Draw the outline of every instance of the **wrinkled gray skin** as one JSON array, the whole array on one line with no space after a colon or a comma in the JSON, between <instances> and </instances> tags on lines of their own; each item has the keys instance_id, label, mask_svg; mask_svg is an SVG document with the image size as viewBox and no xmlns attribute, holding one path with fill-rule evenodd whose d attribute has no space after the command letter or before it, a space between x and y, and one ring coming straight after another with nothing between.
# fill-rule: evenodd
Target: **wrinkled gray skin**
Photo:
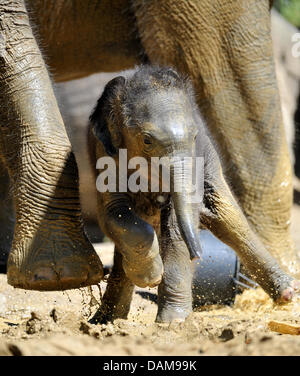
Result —
<instances>
[{"instance_id":1,"label":"wrinkled gray skin","mask_svg":"<svg viewBox=\"0 0 300 376\"><path fill-rule=\"evenodd\" d=\"M99 222L102 229L116 244L114 265L104 297L104 303L94 319L102 322L120 317L126 318L129 311L134 284L143 287L150 285L147 276L154 281L160 277L163 263L164 273L158 291L158 310L156 322L168 322L174 320L184 320L192 309L191 280L192 275L191 260L201 254L198 234L200 225L207 228L236 251L250 276L256 280L274 300L282 297L285 288L287 294L292 278L285 274L251 229L224 179L219 158L205 125L197 109L191 86L172 69L145 66L138 69L134 76L129 78L117 77L108 83L91 117L92 126L89 137L91 146L92 162L95 167L95 157L112 156L119 167L119 149L127 149L128 159L137 156L144 157L150 162L150 157L184 157L191 156L204 158L204 170L200 170L200 176L204 174L204 196L202 202L192 204L190 195L192 179L188 174L183 175L178 162L171 163L171 183L183 179L185 191L175 193L171 186L171 192L129 192L124 193L114 192L98 193ZM142 267L145 272L140 276L137 271ZM95 135L98 141L92 138L91 133Z\"/></svg>"},{"instance_id":2,"label":"wrinkled gray skin","mask_svg":"<svg viewBox=\"0 0 300 376\"><path fill-rule=\"evenodd\" d=\"M291 170L281 121L280 106L273 61L269 14L270 2L266 0L202 0L197 1L91 0L28 0L25 5L24 0L0 0L0 158L10 176L16 213L16 224L7 270L8 283L16 287L41 290L60 290L95 284L103 277L102 264L84 232L78 190L78 173L75 159L53 91L47 68L37 42L45 49L46 61L56 82L78 78L97 72L119 71L147 61L173 67L191 78L197 94L197 103L220 149L235 192L249 221L268 249L286 269L296 274L298 266L289 233L290 210L292 199ZM255 269L258 249L264 256L264 249L253 235L233 199L223 200L230 193L211 178L212 187L210 194L219 205L201 218L218 231L218 235L244 255L244 265L253 257L249 270ZM157 240L149 223L141 218L140 223L128 222L124 224L140 231L136 250L130 242L130 235L116 236L121 227L117 220L110 229L120 241L117 247L122 254L124 270L134 283L152 285L160 282L162 269ZM275 267L271 273L266 262L265 269L256 267L261 284L279 285L275 292L265 286L271 296L281 291L281 298L291 300L295 287L293 282L287 290L287 281ZM186 227L186 215L182 212L182 235L191 253L195 251L196 238L191 228ZM128 135L133 145L137 138ZM130 218L137 219L133 212ZM264 280L262 270L266 272Z\"/></svg>"}]
</instances>

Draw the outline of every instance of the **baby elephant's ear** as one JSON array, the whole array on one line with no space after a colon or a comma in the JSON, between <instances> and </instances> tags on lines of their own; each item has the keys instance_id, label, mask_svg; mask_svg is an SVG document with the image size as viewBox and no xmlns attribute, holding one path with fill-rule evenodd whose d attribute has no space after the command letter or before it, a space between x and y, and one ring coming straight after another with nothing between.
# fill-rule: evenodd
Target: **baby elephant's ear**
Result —
<instances>
[{"instance_id":1,"label":"baby elephant's ear","mask_svg":"<svg viewBox=\"0 0 300 376\"><path fill-rule=\"evenodd\" d=\"M112 156L116 154L118 147L118 142L120 138L119 130L117 129L117 125L114 119L116 114L113 113L116 111L116 103L121 93L125 83L125 79L122 75L113 79L107 83L101 96L98 100L96 105L89 119L92 125L92 128L95 135L103 144L108 155Z\"/></svg>"}]
</instances>

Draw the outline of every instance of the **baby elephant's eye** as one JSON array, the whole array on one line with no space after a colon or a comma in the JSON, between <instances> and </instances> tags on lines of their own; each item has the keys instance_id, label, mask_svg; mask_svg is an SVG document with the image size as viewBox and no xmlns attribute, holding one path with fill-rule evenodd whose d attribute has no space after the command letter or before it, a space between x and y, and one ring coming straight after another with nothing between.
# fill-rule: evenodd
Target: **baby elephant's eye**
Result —
<instances>
[{"instance_id":1,"label":"baby elephant's eye","mask_svg":"<svg viewBox=\"0 0 300 376\"><path fill-rule=\"evenodd\" d=\"M152 136L153 135L150 135L146 133L147 134L143 134L142 143L143 141L144 146L144 150L145 152L149 152L153 149L154 145L154 140Z\"/></svg>"},{"instance_id":2,"label":"baby elephant's eye","mask_svg":"<svg viewBox=\"0 0 300 376\"><path fill-rule=\"evenodd\" d=\"M149 136L145 136L144 139L144 144L147 145L151 145L152 143L152 141Z\"/></svg>"}]
</instances>

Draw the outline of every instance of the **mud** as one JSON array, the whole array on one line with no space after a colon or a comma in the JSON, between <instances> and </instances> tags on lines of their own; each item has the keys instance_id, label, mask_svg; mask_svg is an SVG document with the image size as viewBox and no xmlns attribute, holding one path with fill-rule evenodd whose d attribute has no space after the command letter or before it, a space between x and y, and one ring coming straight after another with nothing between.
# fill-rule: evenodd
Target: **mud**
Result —
<instances>
[{"instance_id":1,"label":"mud","mask_svg":"<svg viewBox=\"0 0 300 376\"><path fill-rule=\"evenodd\" d=\"M271 320L300 325L300 296L289 306L276 306L261 289L247 291L238 296L233 307L212 307L192 313L184 323L160 324L154 323L157 309L156 300L156 289L142 289L136 288L130 314L128 320L116 320L113 324L101 325L91 325L89 319L99 306L106 285L103 281L100 286L64 292L38 292L15 289L7 284L5 275L0 275L0 355L300 355L300 335L281 334L272 332L268 329L268 324ZM106 243L95 245L105 266L109 266L112 261L112 245ZM300 250L300 238L298 229L300 218L300 208L296 206L293 208L292 229L298 250Z\"/></svg>"}]
</instances>

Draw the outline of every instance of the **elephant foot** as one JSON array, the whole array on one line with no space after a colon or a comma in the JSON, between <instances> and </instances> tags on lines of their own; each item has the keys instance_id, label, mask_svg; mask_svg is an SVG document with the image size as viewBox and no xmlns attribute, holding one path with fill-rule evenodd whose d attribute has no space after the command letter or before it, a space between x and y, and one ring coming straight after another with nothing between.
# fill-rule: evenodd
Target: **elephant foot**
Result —
<instances>
[{"instance_id":1,"label":"elephant foot","mask_svg":"<svg viewBox=\"0 0 300 376\"><path fill-rule=\"evenodd\" d=\"M291 302L297 293L300 292L300 281L294 278L290 275L284 272L279 266L275 264L270 268L263 270L263 268L257 270L256 275L252 272L250 275L265 291L277 304L283 304Z\"/></svg>"},{"instance_id":2,"label":"elephant foot","mask_svg":"<svg viewBox=\"0 0 300 376\"><path fill-rule=\"evenodd\" d=\"M107 324L109 322L113 322L114 318L114 316L108 313L106 313L106 310L102 311L103 310L99 309L92 318L88 321L90 324L97 325ZM125 320L128 317L124 317Z\"/></svg>"},{"instance_id":3,"label":"elephant foot","mask_svg":"<svg viewBox=\"0 0 300 376\"><path fill-rule=\"evenodd\" d=\"M12 174L17 180L13 182L14 189L14 200L16 211L16 222L13 242L7 265L7 275L8 283L15 287L43 291L73 289L99 283L103 276L103 268L100 260L84 232L80 204L78 185L78 176L76 162L69 143L57 143L53 138L51 145L47 142L32 143L30 147L31 152L27 164L17 163ZM13 169L13 164L9 167Z\"/></svg>"},{"instance_id":4,"label":"elephant foot","mask_svg":"<svg viewBox=\"0 0 300 376\"><path fill-rule=\"evenodd\" d=\"M7 273L8 283L13 286L19 288L42 291L59 290L63 290L83 287L99 283L103 276L103 269L101 261L84 233L82 227L77 223L73 223L68 226L64 223L60 223L56 220L54 225L49 221L38 228L36 232L30 238L25 236L20 236L21 231L17 229L11 252L8 260Z\"/></svg>"},{"instance_id":5,"label":"elephant foot","mask_svg":"<svg viewBox=\"0 0 300 376\"><path fill-rule=\"evenodd\" d=\"M115 248L114 258L114 262L112 270L109 276L106 290L104 294L101 306L94 316L90 319L90 323L95 324L106 324L107 322L111 322L116 319L127 319L134 289L134 285L131 281L126 275L123 269L122 262L123 258L120 252Z\"/></svg>"},{"instance_id":6,"label":"elephant foot","mask_svg":"<svg viewBox=\"0 0 300 376\"><path fill-rule=\"evenodd\" d=\"M180 322L184 322L187 317L189 316L192 311L192 309L182 308L169 306L159 310L155 321L158 323L163 323Z\"/></svg>"},{"instance_id":7,"label":"elephant foot","mask_svg":"<svg viewBox=\"0 0 300 376\"><path fill-rule=\"evenodd\" d=\"M296 294L300 292L300 281L296 280L292 280L289 286L285 288L281 291L280 296L276 299L276 303L281 304L289 303L294 298Z\"/></svg>"},{"instance_id":8,"label":"elephant foot","mask_svg":"<svg viewBox=\"0 0 300 376\"><path fill-rule=\"evenodd\" d=\"M122 319L126 320L127 319L130 308L131 296L130 299L129 304L121 305L123 304L116 303L116 305L111 304L111 302L105 301L104 301L99 309L89 321L89 323L96 325L97 324L107 324L108 322L112 322L117 319Z\"/></svg>"},{"instance_id":9,"label":"elephant foot","mask_svg":"<svg viewBox=\"0 0 300 376\"><path fill-rule=\"evenodd\" d=\"M143 264L139 258L132 261L127 261L124 257L123 262L123 267L125 272L127 276L133 283L139 287L143 288L148 287L156 287L161 283L164 270L162 261L161 257L159 253L153 258L149 258L149 260L143 260Z\"/></svg>"},{"instance_id":10,"label":"elephant foot","mask_svg":"<svg viewBox=\"0 0 300 376\"><path fill-rule=\"evenodd\" d=\"M192 313L192 297L190 283L190 277L189 279L189 283L180 285L180 281L168 280L165 275L163 282L159 285L158 290L158 310L155 322L160 323L184 322L187 317Z\"/></svg>"}]
</instances>

